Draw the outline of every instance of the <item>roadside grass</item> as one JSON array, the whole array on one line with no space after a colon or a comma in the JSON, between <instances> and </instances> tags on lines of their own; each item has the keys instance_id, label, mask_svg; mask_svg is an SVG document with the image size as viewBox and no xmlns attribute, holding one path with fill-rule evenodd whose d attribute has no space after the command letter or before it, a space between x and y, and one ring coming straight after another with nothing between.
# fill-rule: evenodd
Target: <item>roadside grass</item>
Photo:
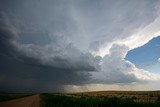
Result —
<instances>
[{"instance_id":1,"label":"roadside grass","mask_svg":"<svg viewBox=\"0 0 160 107\"><path fill-rule=\"evenodd\" d=\"M81 94L51 94L45 93L40 95L41 99L41 106L44 107L160 107L160 101L157 100L153 101L148 101L150 100L143 101L141 100L137 101L138 98L136 96L132 97L126 97L128 96L121 98L123 97L115 96L109 96L101 95L101 96L89 94L79 93Z\"/></svg>"}]
</instances>

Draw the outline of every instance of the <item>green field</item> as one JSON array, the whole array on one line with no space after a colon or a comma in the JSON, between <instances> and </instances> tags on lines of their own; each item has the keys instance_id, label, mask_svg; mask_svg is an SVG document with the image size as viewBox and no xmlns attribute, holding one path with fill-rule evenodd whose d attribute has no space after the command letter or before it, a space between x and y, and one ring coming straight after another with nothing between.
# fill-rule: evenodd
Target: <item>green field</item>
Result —
<instances>
[{"instance_id":1,"label":"green field","mask_svg":"<svg viewBox=\"0 0 160 107\"><path fill-rule=\"evenodd\" d=\"M105 91L103 92L95 92L77 93L59 94L51 94L45 93L47 94L41 94L41 103L42 107L160 107L160 93L159 91L141 92L122 91Z\"/></svg>"}]
</instances>

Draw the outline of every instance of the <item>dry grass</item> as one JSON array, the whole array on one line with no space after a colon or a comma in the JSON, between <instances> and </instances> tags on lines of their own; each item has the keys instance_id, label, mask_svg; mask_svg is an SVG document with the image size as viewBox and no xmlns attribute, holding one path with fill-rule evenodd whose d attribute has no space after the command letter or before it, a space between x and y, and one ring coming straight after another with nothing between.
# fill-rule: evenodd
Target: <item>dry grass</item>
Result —
<instances>
[{"instance_id":1,"label":"dry grass","mask_svg":"<svg viewBox=\"0 0 160 107\"><path fill-rule=\"evenodd\" d=\"M64 94L68 96L73 96L78 97L83 95L84 96L88 96L103 97L111 97L126 98L131 98L135 100L133 101L139 102L141 101L146 102L150 101L151 102L160 101L160 91L99 91L95 92L90 92L76 93L72 93Z\"/></svg>"}]
</instances>

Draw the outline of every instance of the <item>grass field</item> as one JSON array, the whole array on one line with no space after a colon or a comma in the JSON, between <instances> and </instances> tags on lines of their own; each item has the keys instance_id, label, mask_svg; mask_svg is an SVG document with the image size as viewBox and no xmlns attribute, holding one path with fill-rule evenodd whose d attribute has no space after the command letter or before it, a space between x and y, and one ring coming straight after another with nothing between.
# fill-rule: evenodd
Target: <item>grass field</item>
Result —
<instances>
[{"instance_id":1,"label":"grass field","mask_svg":"<svg viewBox=\"0 0 160 107\"><path fill-rule=\"evenodd\" d=\"M93 92L75 93L46 93L40 94L40 102L41 107L160 107L160 91L102 91L100 92ZM5 101L13 99L15 99L32 95L34 94L17 94L5 93L1 93L0 96L0 102Z\"/></svg>"},{"instance_id":2,"label":"grass field","mask_svg":"<svg viewBox=\"0 0 160 107\"><path fill-rule=\"evenodd\" d=\"M160 107L160 91L140 92L124 91L106 91L102 92L95 92L77 93L59 94L41 94L41 103L42 107L80 107Z\"/></svg>"}]
</instances>

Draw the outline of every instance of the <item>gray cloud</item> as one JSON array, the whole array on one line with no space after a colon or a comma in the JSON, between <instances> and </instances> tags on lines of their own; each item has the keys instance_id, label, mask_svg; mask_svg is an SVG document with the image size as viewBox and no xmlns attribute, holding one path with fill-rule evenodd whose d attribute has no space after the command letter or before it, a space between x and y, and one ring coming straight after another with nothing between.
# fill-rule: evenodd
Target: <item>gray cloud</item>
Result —
<instances>
[{"instance_id":1,"label":"gray cloud","mask_svg":"<svg viewBox=\"0 0 160 107\"><path fill-rule=\"evenodd\" d=\"M156 17L156 9L155 11L156 2L145 1L124 1L126 0L118 1L114 2L109 0L100 1L102 2L96 1L91 1L93 2L88 1L84 2L84 1L73 2L72 11L73 17L76 21L78 25L79 29L79 32L82 32L85 37L81 37L84 43L85 43L85 47L90 45L94 43L94 41L99 41L98 45L100 45L96 48L100 48L106 45L115 41L124 39L128 37L133 33L137 31L137 28L144 26L152 22ZM80 45L81 49L82 47L78 42L79 41L72 40L76 44L77 48ZM144 17L147 16L149 17Z\"/></svg>"},{"instance_id":2,"label":"gray cloud","mask_svg":"<svg viewBox=\"0 0 160 107\"><path fill-rule=\"evenodd\" d=\"M94 57L89 53L83 53L74 47L73 47L71 43L67 43L60 38L55 36L56 40L52 43L48 43L45 45L34 43L36 42L30 43L22 43L22 41L19 41L19 36L22 36L17 31L15 26L12 25L8 19L3 17L1 17L1 24L0 28L1 33L0 44L0 50L1 52L0 56L1 62L0 60L1 67L0 78L1 76L0 82L1 86L0 91L23 92L43 92L50 91L48 92L59 91L64 91L63 85L74 84L76 84L81 85L79 84L89 83L90 79L90 75L89 72L96 71L97 71L96 67L98 67L98 62L97 64L98 59ZM15 30L11 28L13 27L16 29ZM4 17L4 14L0 15ZM16 34L13 33L16 32ZM6 21L3 20L5 19Z\"/></svg>"}]
</instances>

